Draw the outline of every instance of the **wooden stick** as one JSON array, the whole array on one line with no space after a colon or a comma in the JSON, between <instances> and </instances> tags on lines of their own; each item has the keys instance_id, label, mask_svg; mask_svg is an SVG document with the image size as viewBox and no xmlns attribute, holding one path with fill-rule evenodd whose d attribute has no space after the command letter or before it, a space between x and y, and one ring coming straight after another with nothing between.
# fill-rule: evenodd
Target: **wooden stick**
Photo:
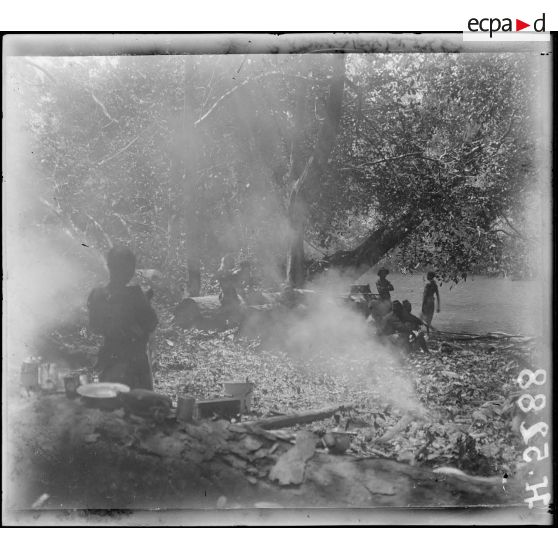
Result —
<instances>
[{"instance_id":1,"label":"wooden stick","mask_svg":"<svg viewBox=\"0 0 558 558\"><path fill-rule=\"evenodd\" d=\"M104 165L107 162L113 159L125 151L129 148L140 138L141 134L140 134L133 139L122 148L112 155L104 159L97 164L100 166Z\"/></svg>"},{"instance_id":2,"label":"wooden stick","mask_svg":"<svg viewBox=\"0 0 558 558\"><path fill-rule=\"evenodd\" d=\"M300 424L305 424L328 418L337 412L352 409L354 405L342 405L340 406L323 408L280 416L267 418L252 422L242 423L243 425L255 426L265 430L270 430L293 426Z\"/></svg>"}]
</instances>

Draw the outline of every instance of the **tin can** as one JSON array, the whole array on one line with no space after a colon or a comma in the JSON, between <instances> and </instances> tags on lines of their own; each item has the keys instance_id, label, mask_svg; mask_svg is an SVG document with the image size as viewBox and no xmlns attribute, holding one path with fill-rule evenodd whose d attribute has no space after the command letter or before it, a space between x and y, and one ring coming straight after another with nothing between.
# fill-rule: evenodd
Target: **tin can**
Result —
<instances>
[{"instance_id":1,"label":"tin can","mask_svg":"<svg viewBox=\"0 0 558 558\"><path fill-rule=\"evenodd\" d=\"M64 376L64 386L65 392L67 397L71 399L77 397L78 393L77 394L77 389L80 385L80 373L72 373Z\"/></svg>"},{"instance_id":2,"label":"tin can","mask_svg":"<svg viewBox=\"0 0 558 558\"><path fill-rule=\"evenodd\" d=\"M241 413L249 413L251 408L252 398L255 385L254 383L248 381L244 382L224 382L225 395L231 397L241 399Z\"/></svg>"},{"instance_id":3,"label":"tin can","mask_svg":"<svg viewBox=\"0 0 558 558\"><path fill-rule=\"evenodd\" d=\"M176 417L177 421L182 422L191 422L193 419L194 408L196 401L194 397L187 395L183 395L178 397L177 402L177 410Z\"/></svg>"},{"instance_id":4,"label":"tin can","mask_svg":"<svg viewBox=\"0 0 558 558\"><path fill-rule=\"evenodd\" d=\"M29 357L24 360L22 364L21 371L20 381L22 386L29 390L38 389L39 385L39 369L40 359L36 357Z\"/></svg>"},{"instance_id":5,"label":"tin can","mask_svg":"<svg viewBox=\"0 0 558 558\"><path fill-rule=\"evenodd\" d=\"M86 368L79 368L81 369L74 370L73 373L77 374L79 377L79 385L85 385L91 383L92 378L90 373L88 369Z\"/></svg>"}]
</instances>

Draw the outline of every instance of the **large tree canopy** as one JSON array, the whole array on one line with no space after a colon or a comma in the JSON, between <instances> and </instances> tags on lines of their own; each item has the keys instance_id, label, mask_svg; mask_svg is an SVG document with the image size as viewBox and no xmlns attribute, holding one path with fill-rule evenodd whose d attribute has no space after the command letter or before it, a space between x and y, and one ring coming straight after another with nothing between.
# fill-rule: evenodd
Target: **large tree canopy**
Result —
<instances>
[{"instance_id":1,"label":"large tree canopy","mask_svg":"<svg viewBox=\"0 0 558 558\"><path fill-rule=\"evenodd\" d=\"M23 222L37 226L63 227L75 240L104 252L111 243L125 242L138 251L145 266L160 268L176 285L190 276L190 291L199 291L200 271L213 271L223 253L234 251L253 258L265 284L284 280L287 260L304 252L312 274L332 266L357 275L388 256L404 269L434 268L453 281L470 272L515 272L539 234L537 226L524 218L526 208L535 200L539 181L534 163L538 125L531 106L536 79L536 58L529 54L324 54L320 55L269 55L37 58L10 59L8 103L22 140L11 147L8 186L17 190L27 212Z\"/></svg>"}]
</instances>

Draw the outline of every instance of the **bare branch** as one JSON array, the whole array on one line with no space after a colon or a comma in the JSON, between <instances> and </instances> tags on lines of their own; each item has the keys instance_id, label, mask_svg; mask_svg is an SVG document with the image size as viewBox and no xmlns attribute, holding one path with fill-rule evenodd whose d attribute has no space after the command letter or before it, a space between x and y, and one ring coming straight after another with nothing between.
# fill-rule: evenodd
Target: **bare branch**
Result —
<instances>
[{"instance_id":1,"label":"bare branch","mask_svg":"<svg viewBox=\"0 0 558 558\"><path fill-rule=\"evenodd\" d=\"M155 223L146 223L125 217L117 213L113 213L121 222L127 226L129 224L141 226L147 230L158 229L161 233L167 234L167 230L160 226Z\"/></svg>"},{"instance_id":2,"label":"bare branch","mask_svg":"<svg viewBox=\"0 0 558 558\"><path fill-rule=\"evenodd\" d=\"M497 233L503 233L513 238L517 238L517 236L515 233L498 228L496 229L492 229L492 232Z\"/></svg>"},{"instance_id":3,"label":"bare branch","mask_svg":"<svg viewBox=\"0 0 558 558\"><path fill-rule=\"evenodd\" d=\"M504 216L502 216L506 223L510 228L510 229L516 233L516 235L525 240L527 240L527 239L524 234L523 234L509 221L508 217Z\"/></svg>"},{"instance_id":4,"label":"bare branch","mask_svg":"<svg viewBox=\"0 0 558 558\"><path fill-rule=\"evenodd\" d=\"M107 158L104 159L98 163L99 167L103 165L109 161L115 158L119 155L124 152L128 149L140 138L141 134L140 134L133 139L121 149L112 155Z\"/></svg>"},{"instance_id":5,"label":"bare branch","mask_svg":"<svg viewBox=\"0 0 558 558\"><path fill-rule=\"evenodd\" d=\"M25 63L26 63L36 68L41 71L45 75L55 83L56 83L56 79L46 70L41 66L27 59L24 59Z\"/></svg>"},{"instance_id":6,"label":"bare branch","mask_svg":"<svg viewBox=\"0 0 558 558\"><path fill-rule=\"evenodd\" d=\"M413 152L405 154L381 159L368 163L364 163L362 166L358 167L353 166L340 168L341 171L346 170L354 170L365 171L369 167L388 162L409 157L415 157L424 159L429 160L441 165L445 165L442 161L423 155L422 152Z\"/></svg>"},{"instance_id":7,"label":"bare branch","mask_svg":"<svg viewBox=\"0 0 558 558\"><path fill-rule=\"evenodd\" d=\"M243 81L220 96L204 114L194 122L194 127L196 127L204 121L222 102L242 87L252 82L266 77L279 75L283 77L289 77L297 79L309 80L312 79L305 76L294 74L288 74L278 71L273 71L271 72L267 72L260 75L248 78Z\"/></svg>"},{"instance_id":8,"label":"bare branch","mask_svg":"<svg viewBox=\"0 0 558 558\"><path fill-rule=\"evenodd\" d=\"M80 212L87 218L88 218L95 228L99 231L110 248L114 247L113 246L113 243L110 237L105 231L99 223L92 216L87 213L83 212Z\"/></svg>"},{"instance_id":9,"label":"bare branch","mask_svg":"<svg viewBox=\"0 0 558 558\"><path fill-rule=\"evenodd\" d=\"M113 122L118 123L119 121L112 117L108 112L105 106L95 95L91 90L90 93L93 99L101 108L104 114L107 118Z\"/></svg>"},{"instance_id":10,"label":"bare branch","mask_svg":"<svg viewBox=\"0 0 558 558\"><path fill-rule=\"evenodd\" d=\"M510 120L508 127L497 143L498 147L496 148L499 149L502 144L504 140L510 132L511 131L515 115L515 111L513 111L511 115Z\"/></svg>"}]
</instances>

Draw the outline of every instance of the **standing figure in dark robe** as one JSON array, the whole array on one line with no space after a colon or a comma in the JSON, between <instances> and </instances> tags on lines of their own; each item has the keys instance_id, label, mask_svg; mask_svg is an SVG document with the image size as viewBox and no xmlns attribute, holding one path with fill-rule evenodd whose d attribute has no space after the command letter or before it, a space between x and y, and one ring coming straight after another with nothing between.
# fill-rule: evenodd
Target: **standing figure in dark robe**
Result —
<instances>
[{"instance_id":1,"label":"standing figure in dark robe","mask_svg":"<svg viewBox=\"0 0 558 558\"><path fill-rule=\"evenodd\" d=\"M139 285L127 286L135 273L136 259L132 251L125 247L115 247L110 250L107 256L107 265L110 276L108 285L94 289L89 296L88 303L90 329L104 336L104 342L99 352L96 368L99 372L99 379L103 382L116 382L126 384L132 389L140 388L153 390L153 381L147 351L149 336L154 331L158 321L154 310Z\"/></svg>"},{"instance_id":2,"label":"standing figure in dark robe","mask_svg":"<svg viewBox=\"0 0 558 558\"><path fill-rule=\"evenodd\" d=\"M389 273L389 270L385 268L381 268L378 272L379 279L377 280L376 285L381 300L386 300L391 301L391 293L394 289L393 285L386 278Z\"/></svg>"},{"instance_id":3,"label":"standing figure in dark robe","mask_svg":"<svg viewBox=\"0 0 558 558\"><path fill-rule=\"evenodd\" d=\"M235 269L235 263L233 254L227 254L222 259L218 270L215 276L219 283L221 290L219 297L221 304L222 313L236 313L239 309L241 304L241 300L238 294L237 289L239 285L238 273Z\"/></svg>"}]
</instances>

